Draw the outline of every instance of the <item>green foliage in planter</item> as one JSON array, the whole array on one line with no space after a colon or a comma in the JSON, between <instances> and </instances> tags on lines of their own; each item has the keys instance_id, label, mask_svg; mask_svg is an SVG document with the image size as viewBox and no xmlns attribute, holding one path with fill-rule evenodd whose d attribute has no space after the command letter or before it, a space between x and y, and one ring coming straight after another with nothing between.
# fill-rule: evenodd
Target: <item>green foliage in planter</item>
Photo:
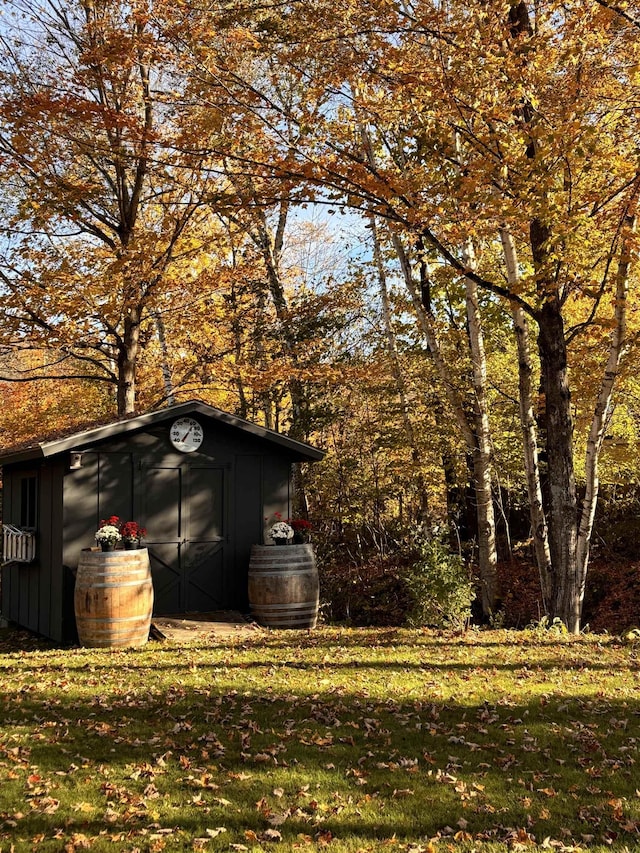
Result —
<instances>
[{"instance_id":1,"label":"green foliage in planter","mask_svg":"<svg viewBox=\"0 0 640 853\"><path fill-rule=\"evenodd\" d=\"M467 624L471 616L471 605L475 598L474 584L471 576L461 557L453 553L441 542L435 539L419 544L419 558L408 568L405 580L413 600L407 619L408 624L413 627L426 626L441 628L462 628Z\"/></svg>"}]
</instances>

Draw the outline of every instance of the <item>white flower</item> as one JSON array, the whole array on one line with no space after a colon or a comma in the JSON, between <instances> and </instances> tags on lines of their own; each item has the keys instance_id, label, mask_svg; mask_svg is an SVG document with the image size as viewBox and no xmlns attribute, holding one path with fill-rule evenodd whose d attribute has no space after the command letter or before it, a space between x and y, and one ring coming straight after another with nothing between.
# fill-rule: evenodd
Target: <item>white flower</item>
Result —
<instances>
[{"instance_id":1,"label":"white flower","mask_svg":"<svg viewBox=\"0 0 640 853\"><path fill-rule=\"evenodd\" d=\"M103 541L117 542L122 538L117 527L110 525L104 525L103 527L99 528L95 535L95 539L100 542Z\"/></svg>"},{"instance_id":2,"label":"white flower","mask_svg":"<svg viewBox=\"0 0 640 853\"><path fill-rule=\"evenodd\" d=\"M293 528L285 522L278 522L272 526L269 532L269 536L273 539L288 539L292 537L294 533Z\"/></svg>"}]
</instances>

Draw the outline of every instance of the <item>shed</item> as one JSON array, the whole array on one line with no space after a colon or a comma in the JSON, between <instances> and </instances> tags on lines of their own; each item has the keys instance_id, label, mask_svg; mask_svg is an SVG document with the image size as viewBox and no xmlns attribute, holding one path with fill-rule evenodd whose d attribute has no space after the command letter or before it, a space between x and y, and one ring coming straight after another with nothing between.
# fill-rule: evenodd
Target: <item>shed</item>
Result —
<instances>
[{"instance_id":1,"label":"shed","mask_svg":"<svg viewBox=\"0 0 640 853\"><path fill-rule=\"evenodd\" d=\"M74 577L82 549L94 546L94 534L101 520L117 514L122 520L135 520L145 527L154 589L154 615L233 609L245 610L248 606L248 574L251 545L265 543L266 528L275 513L290 515L292 463L321 460L324 452L195 400L0 455L3 477L3 522L5 526L5 544L0 589L0 615L55 641L75 642L76 634L73 600Z\"/></svg>"}]
</instances>

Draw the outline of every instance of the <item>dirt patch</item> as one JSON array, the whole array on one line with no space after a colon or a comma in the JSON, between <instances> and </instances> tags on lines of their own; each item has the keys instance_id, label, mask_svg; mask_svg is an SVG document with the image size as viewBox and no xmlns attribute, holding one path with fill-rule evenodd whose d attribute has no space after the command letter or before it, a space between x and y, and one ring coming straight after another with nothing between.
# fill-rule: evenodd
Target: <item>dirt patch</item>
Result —
<instances>
[{"instance_id":1,"label":"dirt patch","mask_svg":"<svg viewBox=\"0 0 640 853\"><path fill-rule=\"evenodd\" d=\"M153 618L151 627L150 638L157 640L168 640L180 642L188 642L215 637L240 635L253 633L264 630L248 617L237 611L217 611L208 613L191 613L157 617Z\"/></svg>"}]
</instances>

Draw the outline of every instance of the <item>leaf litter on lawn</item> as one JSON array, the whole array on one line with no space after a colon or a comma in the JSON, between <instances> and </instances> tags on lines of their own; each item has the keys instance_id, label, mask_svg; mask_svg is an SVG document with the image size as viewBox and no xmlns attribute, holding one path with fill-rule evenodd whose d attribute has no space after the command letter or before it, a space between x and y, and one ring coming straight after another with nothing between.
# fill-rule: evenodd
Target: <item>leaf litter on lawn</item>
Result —
<instances>
[{"instance_id":1,"label":"leaf litter on lawn","mask_svg":"<svg viewBox=\"0 0 640 853\"><path fill-rule=\"evenodd\" d=\"M0 654L0 850L15 850L191 850L328 848L334 851L460 849L632 849L639 842L640 804L636 767L639 738L639 675L635 648L607 637L558 638L531 632L471 632L460 636L424 631L323 628L313 632L267 632L257 637L208 645L150 644L142 650L110 651L39 648L8 650Z\"/></svg>"}]
</instances>

